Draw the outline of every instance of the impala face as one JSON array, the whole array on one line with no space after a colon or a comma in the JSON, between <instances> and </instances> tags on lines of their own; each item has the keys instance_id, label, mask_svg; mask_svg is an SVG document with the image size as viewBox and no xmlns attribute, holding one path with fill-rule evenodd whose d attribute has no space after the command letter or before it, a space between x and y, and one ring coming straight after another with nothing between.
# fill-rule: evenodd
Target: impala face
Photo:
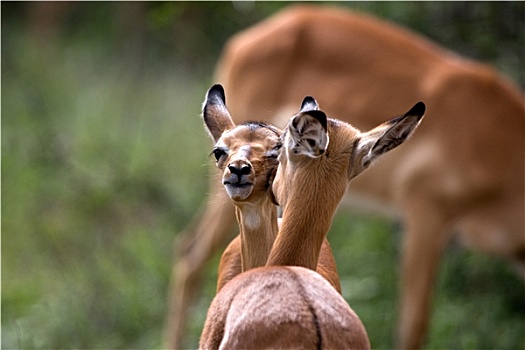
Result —
<instances>
[{"instance_id":1,"label":"impala face","mask_svg":"<svg viewBox=\"0 0 525 350\"><path fill-rule=\"evenodd\" d=\"M228 194L232 200L240 202L254 199L252 196L267 195L267 191L271 191L271 186L278 164L278 157L281 146L281 131L273 126L257 122L248 122L236 126L232 119L226 106L226 100L223 86L216 84L209 89L203 107L203 120L212 138L216 143L211 153L215 157L218 168L223 171L222 181Z\"/></svg>"},{"instance_id":2,"label":"impala face","mask_svg":"<svg viewBox=\"0 0 525 350\"><path fill-rule=\"evenodd\" d=\"M276 128L262 123L250 122L238 126L223 133L221 137L213 148L212 153L216 159L218 168L223 171L222 182L230 198L235 201L245 201L253 194L264 193L269 189L278 165L278 157L281 146L280 133Z\"/></svg>"}]
</instances>

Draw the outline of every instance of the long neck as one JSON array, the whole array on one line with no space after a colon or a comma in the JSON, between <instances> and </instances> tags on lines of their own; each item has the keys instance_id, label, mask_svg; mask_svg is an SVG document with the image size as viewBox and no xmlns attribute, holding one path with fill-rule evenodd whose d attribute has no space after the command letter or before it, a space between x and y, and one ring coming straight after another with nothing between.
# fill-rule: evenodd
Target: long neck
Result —
<instances>
[{"instance_id":1,"label":"long neck","mask_svg":"<svg viewBox=\"0 0 525 350\"><path fill-rule=\"evenodd\" d=\"M346 179L326 171L322 166L316 167L301 169L292 175L291 181L287 181L287 199L284 207L282 224L273 248L268 259L267 266L273 265L290 266L300 266L315 270L318 262L321 246L329 230L339 202L346 191L347 183ZM318 179L319 182L313 182L312 179Z\"/></svg>"},{"instance_id":2,"label":"long neck","mask_svg":"<svg viewBox=\"0 0 525 350\"><path fill-rule=\"evenodd\" d=\"M266 196L255 202L243 203L236 206L236 214L241 234L241 252L242 270L246 271L253 268L266 265L269 254L278 232L277 217L277 211L276 207L267 196Z\"/></svg>"}]
</instances>

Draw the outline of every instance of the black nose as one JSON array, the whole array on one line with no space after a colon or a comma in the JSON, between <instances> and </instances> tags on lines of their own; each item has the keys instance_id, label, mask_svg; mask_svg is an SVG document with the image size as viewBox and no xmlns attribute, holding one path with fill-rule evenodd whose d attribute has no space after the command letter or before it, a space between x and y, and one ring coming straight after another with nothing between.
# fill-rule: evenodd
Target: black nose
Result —
<instances>
[{"instance_id":1,"label":"black nose","mask_svg":"<svg viewBox=\"0 0 525 350\"><path fill-rule=\"evenodd\" d=\"M228 168L232 174L234 174L240 177L240 176L249 174L251 171L251 166L248 164L245 163L241 164L230 164L229 163Z\"/></svg>"}]
</instances>

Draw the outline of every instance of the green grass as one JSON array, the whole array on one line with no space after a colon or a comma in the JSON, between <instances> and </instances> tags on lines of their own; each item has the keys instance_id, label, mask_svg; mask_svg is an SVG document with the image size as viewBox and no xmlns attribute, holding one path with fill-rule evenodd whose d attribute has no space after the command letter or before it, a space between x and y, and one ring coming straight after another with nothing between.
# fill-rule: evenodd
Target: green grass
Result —
<instances>
[{"instance_id":1,"label":"green grass","mask_svg":"<svg viewBox=\"0 0 525 350\"><path fill-rule=\"evenodd\" d=\"M148 70L137 76L132 65L121 66L118 61L104 61L89 52L89 46L57 52L52 62L46 60L25 37L19 36L24 45L15 46L19 51L7 59L2 71L2 164L3 168L2 199L2 344L4 348L148 348L159 346L172 253L172 240L182 229L205 196L209 143L200 119L200 105L207 87L203 80L196 81L172 68L162 71Z\"/></svg>"},{"instance_id":2,"label":"green grass","mask_svg":"<svg viewBox=\"0 0 525 350\"><path fill-rule=\"evenodd\" d=\"M24 35L13 33L3 38L2 86L2 349L106 348L151 349L161 345L174 238L190 221L193 214L205 199L211 142L204 130L198 113L212 72L193 72L172 65L147 60L140 65L82 42L45 54ZM446 254L437 280L428 348L503 349L523 349L525 345L525 287L505 263L494 258L453 247ZM374 349L392 348L397 312L397 292L400 233L393 223L374 218L351 216L342 209L335 218L329 237L337 260L345 297L360 316L368 330ZM187 347L195 347L215 288L217 261L216 257L210 263L201 295L190 319Z\"/></svg>"}]
</instances>

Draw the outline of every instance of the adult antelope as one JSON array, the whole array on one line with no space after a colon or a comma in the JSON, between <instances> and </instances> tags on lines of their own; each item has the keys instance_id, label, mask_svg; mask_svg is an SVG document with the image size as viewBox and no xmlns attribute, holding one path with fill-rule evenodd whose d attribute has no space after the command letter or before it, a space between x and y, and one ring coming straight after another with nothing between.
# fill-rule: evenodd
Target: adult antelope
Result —
<instances>
[{"instance_id":1,"label":"adult antelope","mask_svg":"<svg viewBox=\"0 0 525 350\"><path fill-rule=\"evenodd\" d=\"M221 290L225 284L238 274L256 267L265 266L278 231L277 208L270 188L278 165L278 153L282 145L280 137L281 131L273 126L257 122L247 122L236 126L227 110L225 93L222 85L214 85L208 90L203 109L203 118L207 129L215 144L212 151L218 168L222 173L222 181L227 193L234 205L240 233L229 245L221 257L218 275L217 291ZM341 287L333 254L326 238L322 244L319 263L313 267L341 294Z\"/></svg>"},{"instance_id":2,"label":"adult antelope","mask_svg":"<svg viewBox=\"0 0 525 350\"><path fill-rule=\"evenodd\" d=\"M291 119L284 133L284 149L279 158L280 165L277 171L273 190L279 203L283 206L283 221L265 268L253 269L236 277L217 294L209 309L200 344L202 349L235 348L327 348L368 349L370 345L365 329L358 317L339 294L324 280L311 270L316 268L320 250L338 205L345 193L350 180L359 174L381 155L398 146L411 135L421 120L425 109L423 103L418 103L406 114L381 125L366 133L362 133L348 124L326 118L313 98L307 97L303 102L300 113ZM213 113L215 119L229 120L229 114ZM213 125L224 125L226 122L213 122Z\"/></svg>"},{"instance_id":3,"label":"adult antelope","mask_svg":"<svg viewBox=\"0 0 525 350\"><path fill-rule=\"evenodd\" d=\"M361 130L377 125L380 117L391 111L400 111L413 100L424 100L429 108L427 119L409 145L393 152L370 170L368 176L354 180L349 198L345 203L383 212L404 221L398 345L403 348L420 348L424 340L429 316L429 304L435 274L442 253L455 232L470 248L507 258L523 269L525 257L524 216L524 94L489 67L464 59L409 31L367 16L338 9L310 6L294 6L235 36L227 43L217 68L216 78L231 94L230 112L235 116L247 116L281 126L281 117L293 108L295 101L308 94L317 96L327 113L350 121ZM197 226L187 232L172 278L179 294L173 294L168 337L169 345L178 346L185 315L205 262L228 239L234 216L233 207L221 205L224 201L223 189L212 182L210 202L201 216L196 218Z\"/></svg>"}]
</instances>

